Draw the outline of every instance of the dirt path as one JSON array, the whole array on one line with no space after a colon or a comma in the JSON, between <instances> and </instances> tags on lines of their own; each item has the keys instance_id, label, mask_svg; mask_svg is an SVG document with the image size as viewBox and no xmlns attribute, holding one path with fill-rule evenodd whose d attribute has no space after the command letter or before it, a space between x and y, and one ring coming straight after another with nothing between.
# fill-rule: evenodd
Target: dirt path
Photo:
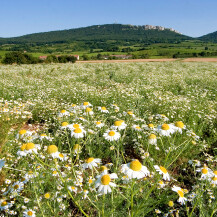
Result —
<instances>
[{"instance_id":1,"label":"dirt path","mask_svg":"<svg viewBox=\"0 0 217 217\"><path fill-rule=\"evenodd\" d=\"M184 59L174 59L170 58L166 59L167 58L163 59L135 59L119 60L95 60L81 61L77 61L77 63L121 63L128 62L126 63L133 62L164 62L173 61L190 62L217 62L217 58L189 58L182 60Z\"/></svg>"}]
</instances>

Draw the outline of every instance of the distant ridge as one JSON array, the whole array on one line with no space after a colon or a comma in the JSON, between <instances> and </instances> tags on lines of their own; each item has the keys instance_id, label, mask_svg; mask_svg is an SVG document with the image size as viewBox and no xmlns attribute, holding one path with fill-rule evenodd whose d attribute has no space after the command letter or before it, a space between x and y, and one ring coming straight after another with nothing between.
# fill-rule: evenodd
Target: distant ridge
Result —
<instances>
[{"instance_id":1,"label":"distant ridge","mask_svg":"<svg viewBox=\"0 0 217 217\"><path fill-rule=\"evenodd\" d=\"M210 42L217 43L217 30L216 32L210 33L206 35L200 37L197 39L201 39L199 40Z\"/></svg>"},{"instance_id":2,"label":"distant ridge","mask_svg":"<svg viewBox=\"0 0 217 217\"><path fill-rule=\"evenodd\" d=\"M134 25L112 24L107 24L103 25L94 25L92 26L73 29L46 32L30 34L18 37L8 38L0 38L0 44L13 43L17 44L32 43L64 43L76 41L98 41L113 40L136 41L142 41L152 43L170 42L171 43L179 41L188 40L192 39L191 37L183 35L177 31L171 28L167 28L159 26L146 25L140 26Z\"/></svg>"}]
</instances>

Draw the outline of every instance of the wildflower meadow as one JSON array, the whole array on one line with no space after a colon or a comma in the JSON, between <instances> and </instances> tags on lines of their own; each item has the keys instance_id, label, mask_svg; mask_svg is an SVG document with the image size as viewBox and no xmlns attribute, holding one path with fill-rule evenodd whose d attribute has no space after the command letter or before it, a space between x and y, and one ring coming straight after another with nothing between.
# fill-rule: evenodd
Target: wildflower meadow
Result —
<instances>
[{"instance_id":1,"label":"wildflower meadow","mask_svg":"<svg viewBox=\"0 0 217 217\"><path fill-rule=\"evenodd\" d=\"M204 216L217 217L217 81L217 63L184 63L176 61L160 63L98 63L52 64L0 66L0 216L50 217L67 216L135 217L148 216L185 216L189 217Z\"/></svg>"}]
</instances>

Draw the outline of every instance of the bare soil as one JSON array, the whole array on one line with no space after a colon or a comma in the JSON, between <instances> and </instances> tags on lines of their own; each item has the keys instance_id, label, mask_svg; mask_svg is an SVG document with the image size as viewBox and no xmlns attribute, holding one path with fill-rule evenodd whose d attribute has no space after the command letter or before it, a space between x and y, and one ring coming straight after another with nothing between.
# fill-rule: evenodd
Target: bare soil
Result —
<instances>
[{"instance_id":1,"label":"bare soil","mask_svg":"<svg viewBox=\"0 0 217 217\"><path fill-rule=\"evenodd\" d=\"M173 61L190 62L217 62L217 58L188 58L183 60L178 59L166 58L164 59L134 59L118 60L95 60L81 61L77 61L77 63L115 63L128 62L126 63L133 62L164 62Z\"/></svg>"}]
</instances>

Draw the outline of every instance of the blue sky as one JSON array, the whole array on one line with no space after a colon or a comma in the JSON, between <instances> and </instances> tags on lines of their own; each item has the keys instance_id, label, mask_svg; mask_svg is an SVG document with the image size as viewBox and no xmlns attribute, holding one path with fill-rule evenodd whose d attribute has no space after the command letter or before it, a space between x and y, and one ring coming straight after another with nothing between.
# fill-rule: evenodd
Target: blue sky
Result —
<instances>
[{"instance_id":1,"label":"blue sky","mask_svg":"<svg viewBox=\"0 0 217 217\"><path fill-rule=\"evenodd\" d=\"M147 24L152 25L158 25L173 28L186 35L197 37L212 32L217 31L217 0L107 0L37 0L0 0L0 37L10 37L33 33L82 27L93 25L104 24L119 23L124 24L143 25Z\"/></svg>"}]
</instances>

